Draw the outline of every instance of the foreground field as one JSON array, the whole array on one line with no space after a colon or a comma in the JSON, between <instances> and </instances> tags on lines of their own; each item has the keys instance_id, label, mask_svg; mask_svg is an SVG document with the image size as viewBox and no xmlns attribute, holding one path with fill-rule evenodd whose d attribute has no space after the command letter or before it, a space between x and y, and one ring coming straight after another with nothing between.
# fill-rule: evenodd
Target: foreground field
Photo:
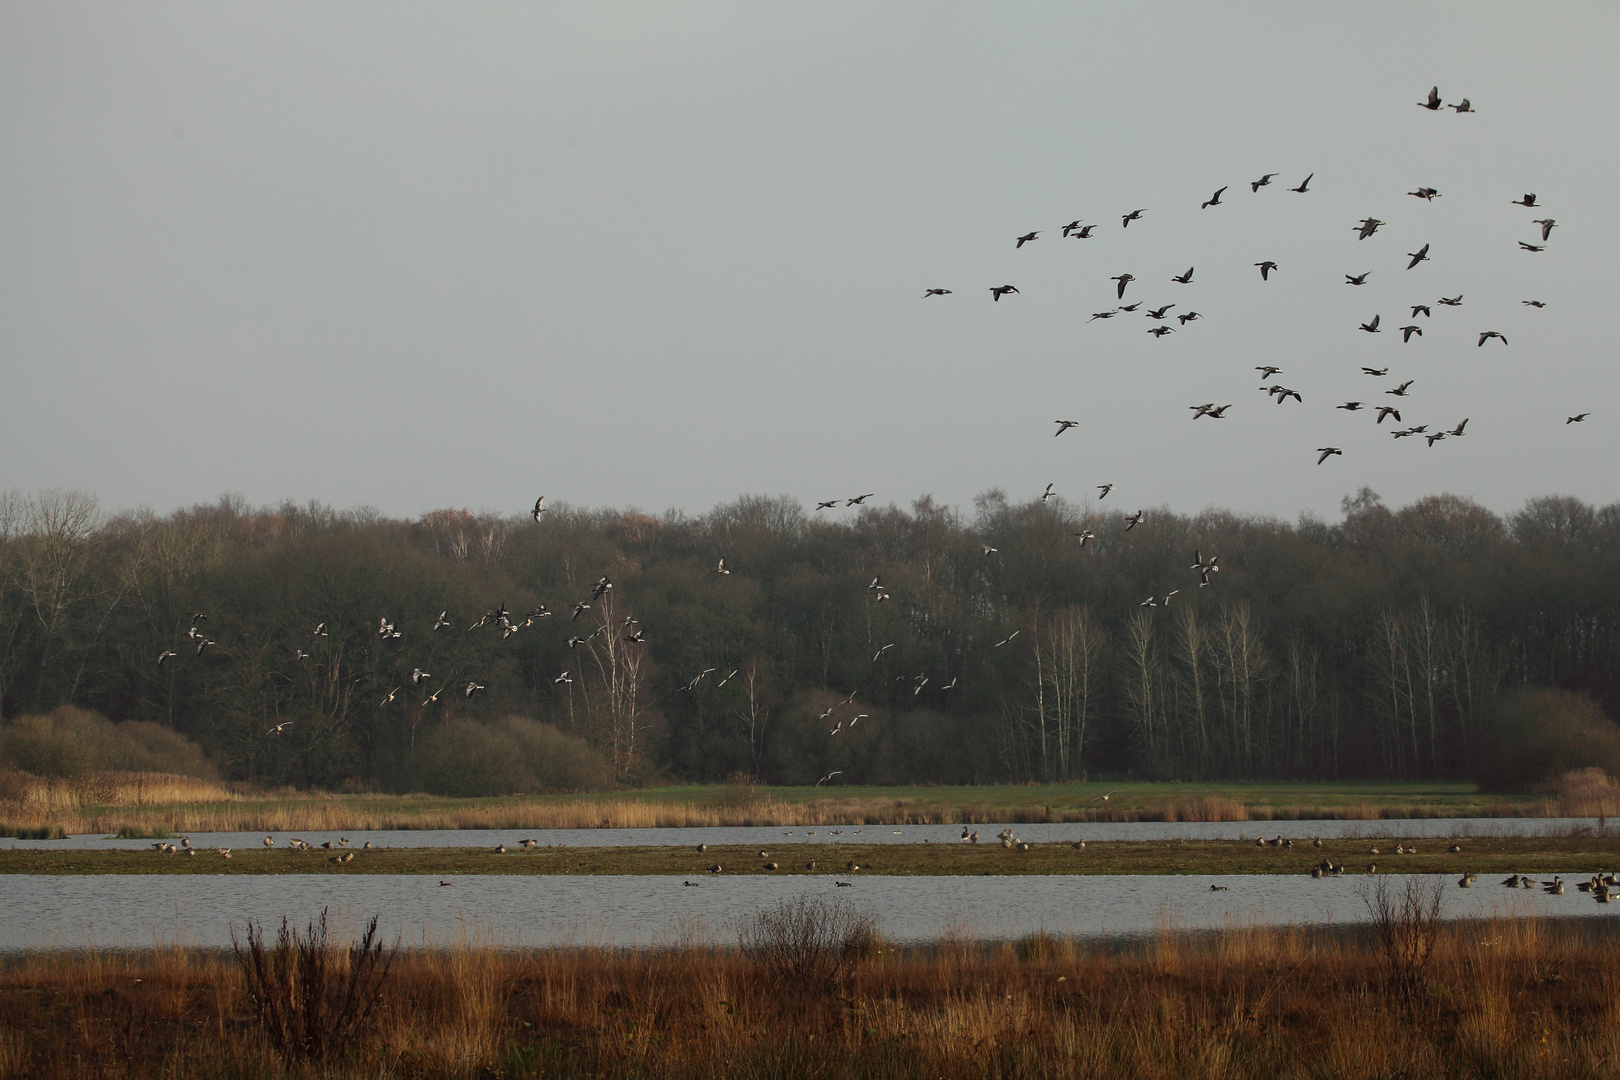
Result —
<instances>
[{"instance_id":1,"label":"foreground field","mask_svg":"<svg viewBox=\"0 0 1620 1080\"><path fill-rule=\"evenodd\" d=\"M1030 844L1028 850L1002 848L999 844L793 844L771 848L707 845L705 851L664 846L512 848L502 854L490 848L400 848L372 850L237 850L227 859L210 849L189 857L152 851L0 849L0 874L385 874L458 875L632 874L702 876L718 865L725 874L825 875L1304 874L1325 859L1352 873L1366 873L1374 864L1383 873L1517 873L1583 875L1620 868L1620 837L1588 831L1561 837L1482 837L1457 840L1462 852L1448 851L1454 841L1437 839L1324 840L1319 849L1303 838L1290 848L1262 848L1249 841L1106 841L1076 849L1069 843Z\"/></svg>"},{"instance_id":2,"label":"foreground field","mask_svg":"<svg viewBox=\"0 0 1620 1080\"><path fill-rule=\"evenodd\" d=\"M1422 817L1620 816L1620 788L1557 798L1487 794L1463 783L1205 784L1104 783L1027 786L793 788L738 785L669 787L597 795L492 797L478 799L286 792L269 794L177 777L124 774L81 781L49 781L13 774L0 787L0 835L50 835L121 832L139 836L190 832L427 829L542 829L766 825L797 826L1007 822L1368 820Z\"/></svg>"},{"instance_id":3,"label":"foreground field","mask_svg":"<svg viewBox=\"0 0 1620 1080\"><path fill-rule=\"evenodd\" d=\"M994 945L960 940L896 950L847 921L840 937L754 936L751 949L683 948L637 952L591 950L410 952L370 971L381 997L368 1024L342 1003L352 960L331 949L328 991L311 995L313 1010L277 1020L275 982L254 999L233 956L166 951L126 955L45 954L21 958L0 970L0 1078L164 1077L721 1077L788 1076L940 1078L1129 1076L1136 1080L1250 1077L1502 1077L1571 1080L1613 1076L1620 1065L1620 947L1610 926L1526 920L1438 928L1419 919L1390 922L1389 949L1376 932L1238 931L1197 937L1165 933L1135 945L1086 947L1047 936Z\"/></svg>"}]
</instances>

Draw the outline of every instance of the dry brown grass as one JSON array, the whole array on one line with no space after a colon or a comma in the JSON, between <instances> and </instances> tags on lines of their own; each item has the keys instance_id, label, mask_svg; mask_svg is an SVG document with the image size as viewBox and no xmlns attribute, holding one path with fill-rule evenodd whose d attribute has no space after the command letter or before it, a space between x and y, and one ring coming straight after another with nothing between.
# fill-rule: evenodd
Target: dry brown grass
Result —
<instances>
[{"instance_id":1,"label":"dry brown grass","mask_svg":"<svg viewBox=\"0 0 1620 1080\"><path fill-rule=\"evenodd\" d=\"M1555 923L1528 919L1448 926L1443 932L1420 987L1393 991L1374 936L1361 931L1249 930L1190 935L1168 928L1143 943L1106 945L1038 935L1015 942L985 944L962 936L925 946L870 950L833 985L789 986L746 950L696 946L636 951L558 949L529 952L470 946L444 952L406 952L395 965L377 1021L325 1066L288 1066L263 1039L230 956L170 950L132 954L41 954L14 959L0 974L0 1077L217 1077L838 1076L842 1077L1131 1076L1142 1078L1474 1076L1540 1078L1609 1077L1620 1065L1620 937L1606 922Z\"/></svg>"}]
</instances>

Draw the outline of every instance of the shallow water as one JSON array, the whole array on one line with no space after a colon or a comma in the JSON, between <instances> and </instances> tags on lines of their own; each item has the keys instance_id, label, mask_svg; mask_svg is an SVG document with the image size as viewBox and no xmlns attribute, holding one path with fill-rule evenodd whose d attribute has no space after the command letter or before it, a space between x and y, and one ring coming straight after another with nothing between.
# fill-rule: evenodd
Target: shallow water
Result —
<instances>
[{"instance_id":1,"label":"shallow water","mask_svg":"<svg viewBox=\"0 0 1620 1080\"><path fill-rule=\"evenodd\" d=\"M492 847L531 836L545 846L640 846L821 844L958 843L961 825L647 828L643 829L415 830L280 833L275 836L278 848L295 835L313 844L346 836L355 848L370 840L376 847ZM1239 839L1281 835L1297 838L1445 838L1562 835L1578 830L1608 830L1613 827L1597 818L1432 818L1421 819L1166 823L1160 822L1037 824L988 823L971 826L989 843L1004 826L1031 843L1118 840ZM0 839L0 848L56 849L147 848L152 842L89 834L51 841ZM262 846L265 833L190 833L193 844L200 848L249 848Z\"/></svg>"},{"instance_id":2,"label":"shallow water","mask_svg":"<svg viewBox=\"0 0 1620 1080\"><path fill-rule=\"evenodd\" d=\"M478 944L505 947L580 944L619 946L735 941L734 928L751 914L798 894L844 899L879 919L883 934L896 941L929 940L952 934L1001 940L1041 930L1082 937L1142 934L1159 929L1216 929L1263 925L1321 925L1366 922L1367 876L1317 880L1305 876L767 877L702 878L693 888L674 876L458 876L445 880L423 876L223 875L80 876L0 875L0 895L8 916L0 922L0 951L51 948L137 948L168 944L207 948L228 947L251 919L273 929L284 915L300 925L330 907L341 937L352 937L362 921L377 913L387 938L422 945ZM1453 918L1536 914L1620 918L1620 905L1600 905L1573 890L1561 897L1499 887L1494 878L1466 891L1445 878L1445 914ZM1385 879L1397 887L1409 878L1391 874Z\"/></svg>"}]
</instances>

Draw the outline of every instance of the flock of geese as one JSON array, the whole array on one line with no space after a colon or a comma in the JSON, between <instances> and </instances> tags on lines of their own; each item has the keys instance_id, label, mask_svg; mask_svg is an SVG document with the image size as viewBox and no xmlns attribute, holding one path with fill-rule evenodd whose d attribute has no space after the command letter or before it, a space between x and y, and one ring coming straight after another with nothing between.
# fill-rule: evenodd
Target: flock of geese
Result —
<instances>
[{"instance_id":1,"label":"flock of geese","mask_svg":"<svg viewBox=\"0 0 1620 1080\"><path fill-rule=\"evenodd\" d=\"M1204 316L1188 307L1172 317L1176 302L1146 308L1142 300L1124 304L1127 287L1140 279L1126 271L1111 277L1119 305L1092 314L1088 323L1139 312L1154 324L1145 331L1159 340L1178 330L1167 323L1173 319L1182 328ZM1401 403L1375 406L1378 426L1392 418L1391 435L1396 439L1421 437L1430 449L1443 440L1464 437L1468 419L1431 431L1428 423L1402 427ZM1410 304L1408 323L1398 328L1404 345L1423 335L1434 306L1461 307L1465 298L1461 294ZM1256 367L1264 384L1259 388L1277 405L1306 400L1300 392L1273 379L1284 371L1272 364ZM1518 241L1518 250L1534 253L1545 251L1558 221L1550 216L1532 220L1539 229L1539 242ZM1468 98L1446 106L1435 86L1419 106L1434 113L1448 107L1456 114L1475 113ZM1225 419L1233 404L1209 402L1189 406L1195 419ZM1090 239L1099 225L1076 219L1061 227L1061 238ZM1351 228L1362 242L1376 235L1387 222L1368 215ZM1407 272L1431 260L1428 242L1405 254ZM1264 283L1283 271L1278 262L1267 259L1253 264ZM1493 328L1477 331L1476 348L1494 340L1507 347L1508 338ZM1431 203L1442 194L1432 186L1420 185L1405 194ZM1345 454L1341 446L1316 447L1316 465ZM1272 185L1279 173L1272 172L1247 183L1253 195ZM1223 185L1199 205L1204 210L1223 206L1223 195L1231 185ZM1016 285L1006 284L989 288L993 302L1020 293ZM1509 202L1522 208L1542 209L1536 193L1527 193ZM1381 393L1405 400L1415 380L1409 379ZM1034 230L1015 237L1015 250L1041 239L1043 230ZM1145 217L1148 208L1137 208L1121 215L1122 229ZM1369 334L1382 333L1381 314L1376 313L1358 328ZM1365 286L1372 272L1344 273L1345 285ZM1196 266L1189 266L1184 273L1170 275L1171 282L1192 285ZM1365 401L1349 401L1333 407L1353 413L1369 407ZM1362 374L1374 378L1387 378L1390 368L1361 367ZM1309 193L1314 172L1288 191L1302 195ZM952 296L951 289L927 288L922 298ZM1584 412L1566 417L1565 425L1583 422L1591 414ZM1058 420L1058 435L1078 424L1073 420ZM1547 305L1539 299L1525 299L1523 305L1540 310Z\"/></svg>"}]
</instances>

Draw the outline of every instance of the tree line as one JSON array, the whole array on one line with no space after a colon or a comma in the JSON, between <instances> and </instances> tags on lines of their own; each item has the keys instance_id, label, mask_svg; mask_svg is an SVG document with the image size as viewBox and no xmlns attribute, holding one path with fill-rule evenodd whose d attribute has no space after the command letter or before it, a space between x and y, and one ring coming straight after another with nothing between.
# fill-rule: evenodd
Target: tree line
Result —
<instances>
[{"instance_id":1,"label":"tree line","mask_svg":"<svg viewBox=\"0 0 1620 1080\"><path fill-rule=\"evenodd\" d=\"M171 729L202 748L224 776L264 783L402 789L454 772L457 791L588 783L577 777L711 781L741 775L779 783L1020 782L1121 775L1189 779L1469 777L1481 770L1495 703L1518 687L1545 687L1586 694L1611 714L1620 697L1620 508L1549 495L1503 517L1465 498L1439 494L1393 510L1367 489L1343 500L1341 521L1150 510L1134 529L1107 506L980 495L970 513L934 502L810 511L793 498L746 496L699 516L555 507L540 521L441 509L411 521L311 504L255 509L232 497L172 513L103 513L91 496L65 491L0 493L0 714L10 719L68 706ZM564 774L511 768L524 755L572 760ZM1219 564L1202 586L1195 555Z\"/></svg>"}]
</instances>

